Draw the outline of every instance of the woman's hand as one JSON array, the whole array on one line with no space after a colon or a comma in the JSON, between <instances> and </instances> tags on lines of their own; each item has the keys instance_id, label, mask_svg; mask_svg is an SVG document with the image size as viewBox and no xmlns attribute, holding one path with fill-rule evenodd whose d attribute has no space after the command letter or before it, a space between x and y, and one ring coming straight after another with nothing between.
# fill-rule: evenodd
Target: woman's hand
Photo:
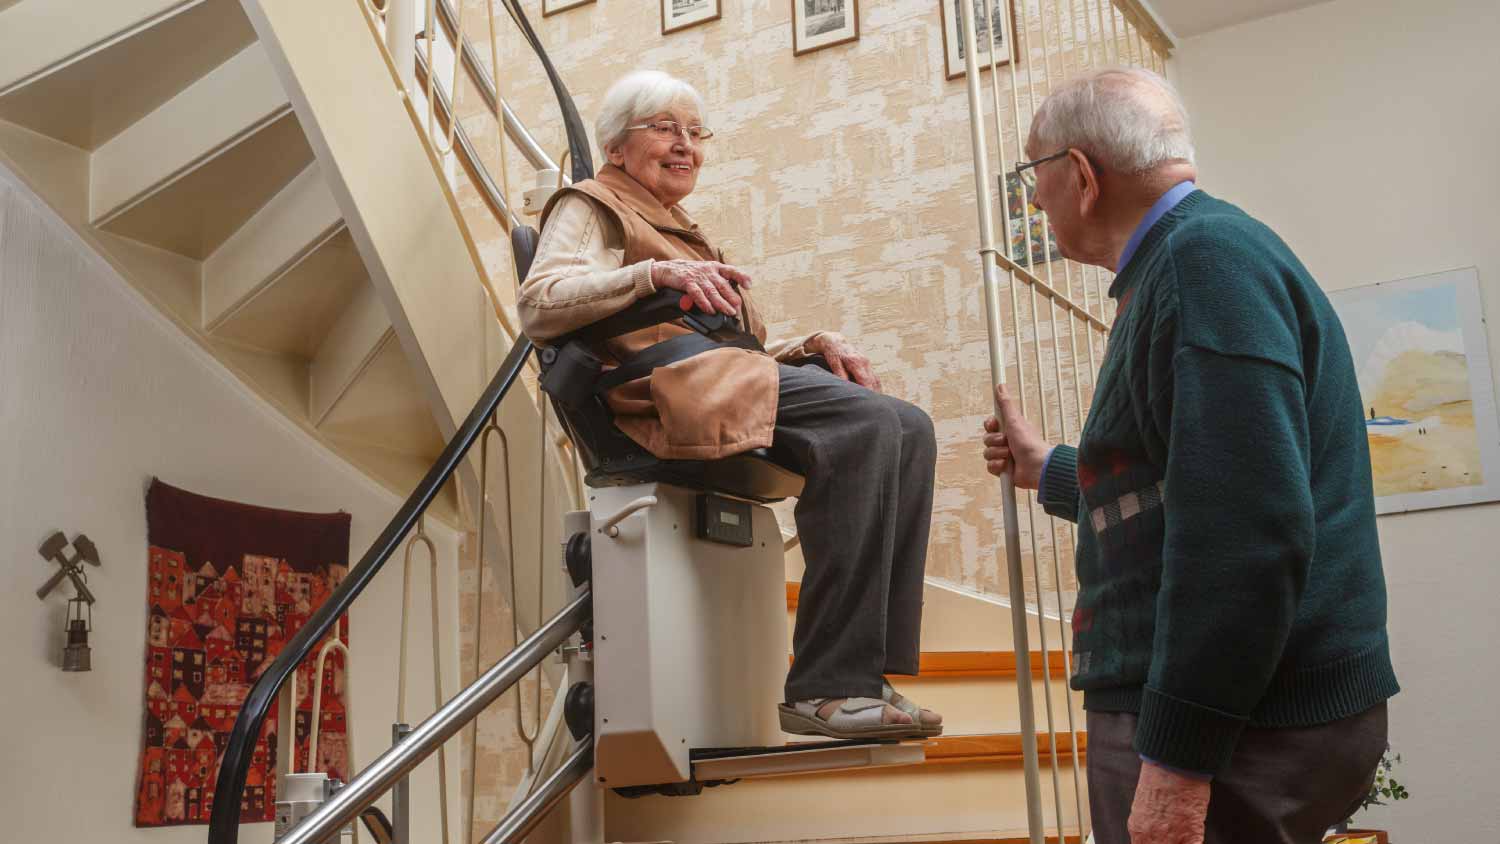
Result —
<instances>
[{"instance_id":1,"label":"woman's hand","mask_svg":"<svg viewBox=\"0 0 1500 844\"><path fill-rule=\"evenodd\" d=\"M881 391L881 382L874 372L868 359L854 348L844 336L836 332L821 332L809 340L803 347L810 353L823 355L827 360L833 374L875 391Z\"/></svg>"},{"instance_id":2,"label":"woman's hand","mask_svg":"<svg viewBox=\"0 0 1500 844\"><path fill-rule=\"evenodd\" d=\"M687 310L693 307L708 313L718 312L736 317L743 302L734 285L749 287L752 281L748 275L730 265L712 261L658 260L653 263L651 275L654 287L677 290L683 293L682 308Z\"/></svg>"},{"instance_id":3,"label":"woman's hand","mask_svg":"<svg viewBox=\"0 0 1500 844\"><path fill-rule=\"evenodd\" d=\"M1021 410L1003 384L996 387L1001 419L992 416L985 421L984 454L987 472L998 477L1014 464L1013 484L1024 489L1038 489L1042 469L1051 450L1050 446L1022 414Z\"/></svg>"}]
</instances>

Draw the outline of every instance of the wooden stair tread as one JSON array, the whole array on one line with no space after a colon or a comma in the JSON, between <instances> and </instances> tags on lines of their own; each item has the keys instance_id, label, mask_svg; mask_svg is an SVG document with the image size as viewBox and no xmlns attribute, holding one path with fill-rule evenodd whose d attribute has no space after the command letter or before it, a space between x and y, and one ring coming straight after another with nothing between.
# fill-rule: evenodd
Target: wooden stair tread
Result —
<instances>
[{"instance_id":1,"label":"wooden stair tread","mask_svg":"<svg viewBox=\"0 0 1500 844\"><path fill-rule=\"evenodd\" d=\"M925 651L920 653L918 679L969 678L1013 678L1017 675L1016 654L1012 651ZM1054 678L1066 678L1067 670L1062 652L1049 652L1050 675ZM1031 675L1039 679L1042 674L1042 653L1034 650L1031 654ZM908 675L890 675L893 681L910 680Z\"/></svg>"},{"instance_id":2,"label":"wooden stair tread","mask_svg":"<svg viewBox=\"0 0 1500 844\"><path fill-rule=\"evenodd\" d=\"M874 768L792 774L787 776L814 776L860 774L880 771L936 768L957 765L1020 765L1023 761L1021 734L1017 732L942 736L922 741L927 756L924 761L915 765L885 766ZM1057 756L1059 764L1071 763L1073 742L1070 733L1058 733ZM1051 764L1051 740L1046 733L1038 733L1037 739L1039 761L1043 766ZM1087 755L1087 735L1081 729L1078 733L1079 762L1084 763Z\"/></svg>"}]
</instances>

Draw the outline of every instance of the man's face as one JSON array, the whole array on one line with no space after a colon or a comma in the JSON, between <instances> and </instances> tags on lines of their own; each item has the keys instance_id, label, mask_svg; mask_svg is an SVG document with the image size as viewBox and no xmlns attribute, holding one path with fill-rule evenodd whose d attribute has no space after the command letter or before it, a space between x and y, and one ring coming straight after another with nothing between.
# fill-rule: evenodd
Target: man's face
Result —
<instances>
[{"instance_id":1,"label":"man's face","mask_svg":"<svg viewBox=\"0 0 1500 844\"><path fill-rule=\"evenodd\" d=\"M1079 261L1076 246L1081 243L1081 230L1077 163L1070 156L1043 163L1034 168L1037 186L1031 198L1032 204L1046 213L1060 252L1064 257ZM1034 136L1028 140L1025 151L1028 160L1034 160L1060 152L1055 148L1043 148Z\"/></svg>"}]
</instances>

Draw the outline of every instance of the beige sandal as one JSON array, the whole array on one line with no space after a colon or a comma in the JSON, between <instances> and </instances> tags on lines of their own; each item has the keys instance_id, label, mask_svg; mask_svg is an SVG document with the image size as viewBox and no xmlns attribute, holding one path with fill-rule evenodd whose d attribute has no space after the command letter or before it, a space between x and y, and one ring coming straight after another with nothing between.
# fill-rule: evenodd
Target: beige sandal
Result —
<instances>
[{"instance_id":1,"label":"beige sandal","mask_svg":"<svg viewBox=\"0 0 1500 844\"><path fill-rule=\"evenodd\" d=\"M883 681L882 698L884 702L905 713L912 718L913 725L924 737L933 737L943 733L942 716L934 711L921 707L895 690L889 683Z\"/></svg>"},{"instance_id":2,"label":"beige sandal","mask_svg":"<svg viewBox=\"0 0 1500 844\"><path fill-rule=\"evenodd\" d=\"M925 738L925 734L916 723L892 724L884 722L885 708L899 709L883 700L865 697L852 697L842 701L826 719L818 713L820 708L834 698L817 698L778 705L781 727L786 732L799 735L819 735L837 739L891 738Z\"/></svg>"}]
</instances>

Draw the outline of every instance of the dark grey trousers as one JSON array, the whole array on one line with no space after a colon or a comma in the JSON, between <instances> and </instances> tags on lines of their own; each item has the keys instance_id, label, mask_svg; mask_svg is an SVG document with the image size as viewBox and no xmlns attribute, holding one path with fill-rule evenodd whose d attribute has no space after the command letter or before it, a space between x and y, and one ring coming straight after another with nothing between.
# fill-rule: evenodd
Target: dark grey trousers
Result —
<instances>
[{"instance_id":1,"label":"dark grey trousers","mask_svg":"<svg viewBox=\"0 0 1500 844\"><path fill-rule=\"evenodd\" d=\"M1205 844L1314 844L1322 841L1326 829L1347 818L1368 791L1387 741L1387 706L1383 703L1366 712L1324 725L1304 728L1249 728L1244 731L1226 770L1213 779L1205 830ZM1093 831L1097 844L1131 844L1127 826L1142 761L1131 747L1138 717L1131 714L1089 712L1087 718L1087 774Z\"/></svg>"},{"instance_id":2,"label":"dark grey trousers","mask_svg":"<svg viewBox=\"0 0 1500 844\"><path fill-rule=\"evenodd\" d=\"M787 701L821 697L880 696L883 673L917 674L922 590L932 506L936 451L932 422L924 410L843 380L817 367L782 367L774 446L791 452L804 468L805 486L794 511L806 565L802 582L793 641L794 660L784 689Z\"/></svg>"}]
</instances>

